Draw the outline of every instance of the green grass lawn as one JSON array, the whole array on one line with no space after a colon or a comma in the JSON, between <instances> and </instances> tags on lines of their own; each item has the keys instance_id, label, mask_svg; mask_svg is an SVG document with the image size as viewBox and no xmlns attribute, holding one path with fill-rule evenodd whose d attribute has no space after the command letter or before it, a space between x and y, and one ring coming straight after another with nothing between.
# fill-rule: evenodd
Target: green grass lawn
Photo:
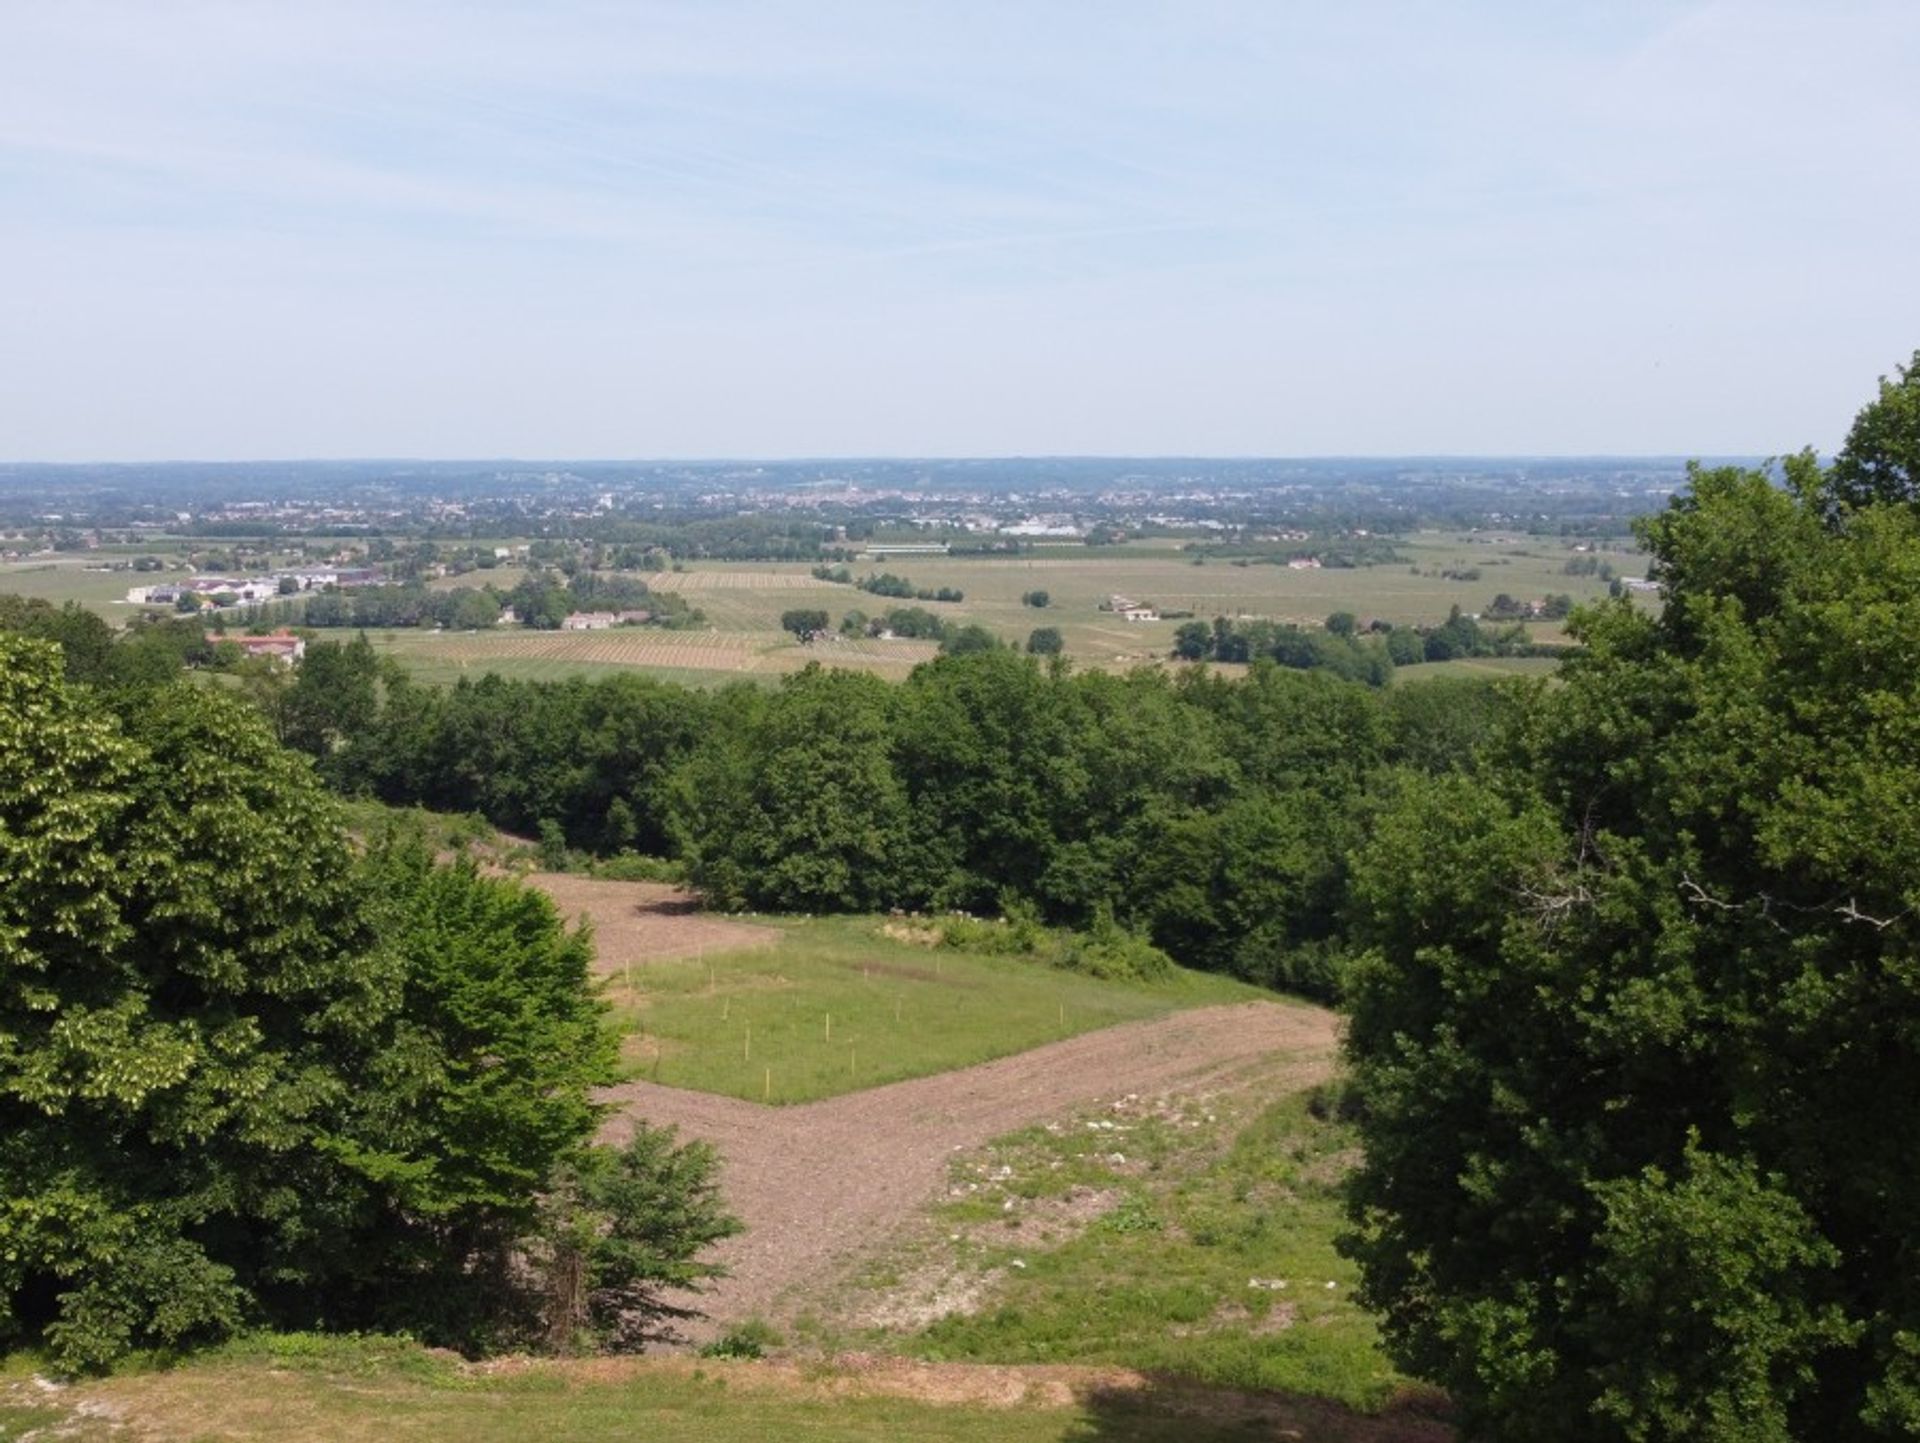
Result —
<instances>
[{"instance_id":1,"label":"green grass lawn","mask_svg":"<svg viewBox=\"0 0 1920 1443\"><path fill-rule=\"evenodd\" d=\"M1342 1218L1338 1187L1358 1144L1349 1125L1317 1115L1306 1092L1275 1099L1258 1081L1237 1096L1137 1099L1013 1135L954 1163L949 1194L920 1237L874 1267L859 1287L883 1295L906 1279L978 1279L986 1286L972 1310L955 1312L903 1338L896 1329L848 1333L820 1323L818 1334L834 1345L890 1348L930 1359L1006 1363L1111 1363L1195 1382L1316 1395L1359 1409L1379 1409L1405 1387L1380 1350L1375 1324L1353 1299L1358 1274L1332 1247ZM858 1289L849 1315L862 1316Z\"/></svg>"},{"instance_id":2,"label":"green grass lawn","mask_svg":"<svg viewBox=\"0 0 1920 1443\"><path fill-rule=\"evenodd\" d=\"M138 611L124 602L128 589L175 579L179 573L141 573L130 570L108 571L89 569L102 565L104 559L96 553L64 553L54 556L0 564L0 592L44 599L57 605L74 600L118 623Z\"/></svg>"},{"instance_id":3,"label":"green grass lawn","mask_svg":"<svg viewBox=\"0 0 1920 1443\"><path fill-rule=\"evenodd\" d=\"M1258 1422L1243 1400L1211 1400L1173 1391L1126 1396L1096 1394L1079 1402L1009 1398L990 1406L967 1400L925 1401L867 1384L858 1371L823 1365L802 1369L749 1362L613 1360L580 1365L517 1362L495 1370L475 1370L402 1341L297 1337L252 1339L172 1369L130 1372L48 1393L32 1382L24 1359L0 1367L0 1443L28 1438L104 1443L131 1437L213 1443L360 1443L368 1438L406 1443L615 1443L655 1437L679 1443L1013 1443L1228 1443L1284 1437L1307 1443L1386 1443L1411 1436L1385 1421L1273 1399Z\"/></svg>"},{"instance_id":4,"label":"green grass lawn","mask_svg":"<svg viewBox=\"0 0 1920 1443\"><path fill-rule=\"evenodd\" d=\"M632 1074L674 1086L778 1103L800 1102L970 1065L1094 1029L1209 1003L1245 1001L1270 994L1226 978L1184 971L1154 985L1105 981L1018 957L989 956L895 940L882 934L883 919L755 919L777 925L784 934L772 948L645 962L610 980L608 994L621 1024L631 1030L624 1052Z\"/></svg>"}]
</instances>

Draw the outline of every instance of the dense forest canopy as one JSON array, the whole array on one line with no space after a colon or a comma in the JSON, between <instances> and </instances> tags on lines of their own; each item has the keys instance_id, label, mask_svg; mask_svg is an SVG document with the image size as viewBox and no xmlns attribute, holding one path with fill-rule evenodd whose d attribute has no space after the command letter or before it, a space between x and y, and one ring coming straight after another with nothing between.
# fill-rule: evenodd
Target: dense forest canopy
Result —
<instances>
[{"instance_id":1,"label":"dense forest canopy","mask_svg":"<svg viewBox=\"0 0 1920 1443\"><path fill-rule=\"evenodd\" d=\"M903 908L1036 911L1050 922L1085 927L1104 917L1143 934L1182 962L1335 995L1347 852L1381 779L1398 766L1436 772L1467 765L1526 687L1452 679L1387 691L1261 662L1241 681L1197 671L1085 672L995 646L940 657L900 683L812 666L770 690L742 685L705 693L639 676L540 684L485 677L444 689L416 685L358 641L314 644L293 679L271 673L262 700L285 742L309 752L336 787L399 803L475 812L525 835L556 829L569 845L604 857L628 851L679 856L711 905L819 912Z\"/></svg>"}]
</instances>

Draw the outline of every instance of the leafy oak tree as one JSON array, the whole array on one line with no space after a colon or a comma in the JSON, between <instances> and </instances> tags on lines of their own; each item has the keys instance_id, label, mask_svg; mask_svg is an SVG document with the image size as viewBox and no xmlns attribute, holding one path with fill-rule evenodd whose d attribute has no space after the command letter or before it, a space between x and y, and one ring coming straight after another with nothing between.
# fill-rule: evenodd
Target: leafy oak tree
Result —
<instances>
[{"instance_id":1,"label":"leafy oak tree","mask_svg":"<svg viewBox=\"0 0 1920 1443\"><path fill-rule=\"evenodd\" d=\"M787 679L771 698L739 688L724 698L709 744L697 750L671 778L667 793L669 825L692 878L717 905L800 910L864 910L913 902L925 896L924 870L906 791L892 758L892 731L899 693L873 676L823 669L816 663Z\"/></svg>"},{"instance_id":2,"label":"leafy oak tree","mask_svg":"<svg viewBox=\"0 0 1920 1443\"><path fill-rule=\"evenodd\" d=\"M98 1364L132 1345L178 1343L231 1330L253 1312L255 1283L268 1275L293 1281L350 1234L363 1197L322 1147L352 1087L352 1069L376 1047L399 978L364 924L350 856L308 769L242 707L182 686L146 694L130 729L84 691L62 684L57 651L0 636L0 1178L0 1338L42 1336L65 1361Z\"/></svg>"},{"instance_id":3,"label":"leafy oak tree","mask_svg":"<svg viewBox=\"0 0 1920 1443\"><path fill-rule=\"evenodd\" d=\"M1894 379L1881 378L1877 397L1859 412L1840 453L1836 457L1822 492L1833 512L1878 503L1920 501L1920 351L1916 351L1907 366L1897 367Z\"/></svg>"},{"instance_id":4,"label":"leafy oak tree","mask_svg":"<svg viewBox=\"0 0 1920 1443\"><path fill-rule=\"evenodd\" d=\"M1688 491L1640 530L1666 594L1657 615L1619 599L1577 616L1585 650L1512 726L1506 767L1406 778L1357 858L1354 888L1373 947L1353 979L1349 1050L1365 1109L1366 1158L1352 1193L1351 1249L1396 1361L1454 1394L1471 1438L1748 1443L1914 1437L1920 1424L1920 1161L1909 1119L1920 1115L1920 512L1877 485L1870 495L1802 455L1784 473L1696 469Z\"/></svg>"},{"instance_id":5,"label":"leafy oak tree","mask_svg":"<svg viewBox=\"0 0 1920 1443\"><path fill-rule=\"evenodd\" d=\"M819 609L802 608L785 610L781 616L781 628L792 634L803 643L809 642L817 635L826 633L829 628L829 616L825 610Z\"/></svg>"}]
</instances>

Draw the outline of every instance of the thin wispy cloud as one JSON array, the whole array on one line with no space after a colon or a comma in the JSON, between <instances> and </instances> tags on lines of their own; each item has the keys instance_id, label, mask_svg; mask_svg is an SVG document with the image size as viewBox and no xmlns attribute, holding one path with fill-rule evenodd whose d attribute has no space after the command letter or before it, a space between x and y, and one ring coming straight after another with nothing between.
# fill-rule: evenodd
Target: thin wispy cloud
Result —
<instances>
[{"instance_id":1,"label":"thin wispy cloud","mask_svg":"<svg viewBox=\"0 0 1920 1443\"><path fill-rule=\"evenodd\" d=\"M1904 279L1920 228L1910 136L1920 132L1920 7L1889 1L1720 0L1599 6L1207 3L589 3L70 3L0 18L0 311L0 452L14 456L1123 452L1754 451L1833 441L1861 388L1920 343L1920 292Z\"/></svg>"}]
</instances>

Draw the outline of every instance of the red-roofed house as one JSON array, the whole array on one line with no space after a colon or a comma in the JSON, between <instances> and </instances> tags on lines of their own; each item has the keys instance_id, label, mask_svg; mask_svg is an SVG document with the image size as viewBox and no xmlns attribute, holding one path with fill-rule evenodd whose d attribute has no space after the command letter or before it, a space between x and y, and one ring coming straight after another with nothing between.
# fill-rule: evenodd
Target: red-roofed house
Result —
<instances>
[{"instance_id":1,"label":"red-roofed house","mask_svg":"<svg viewBox=\"0 0 1920 1443\"><path fill-rule=\"evenodd\" d=\"M304 638L282 631L263 636L242 636L230 638L238 644L246 655L251 657L262 656L274 658L290 666L300 661L304 656L306 645Z\"/></svg>"}]
</instances>

